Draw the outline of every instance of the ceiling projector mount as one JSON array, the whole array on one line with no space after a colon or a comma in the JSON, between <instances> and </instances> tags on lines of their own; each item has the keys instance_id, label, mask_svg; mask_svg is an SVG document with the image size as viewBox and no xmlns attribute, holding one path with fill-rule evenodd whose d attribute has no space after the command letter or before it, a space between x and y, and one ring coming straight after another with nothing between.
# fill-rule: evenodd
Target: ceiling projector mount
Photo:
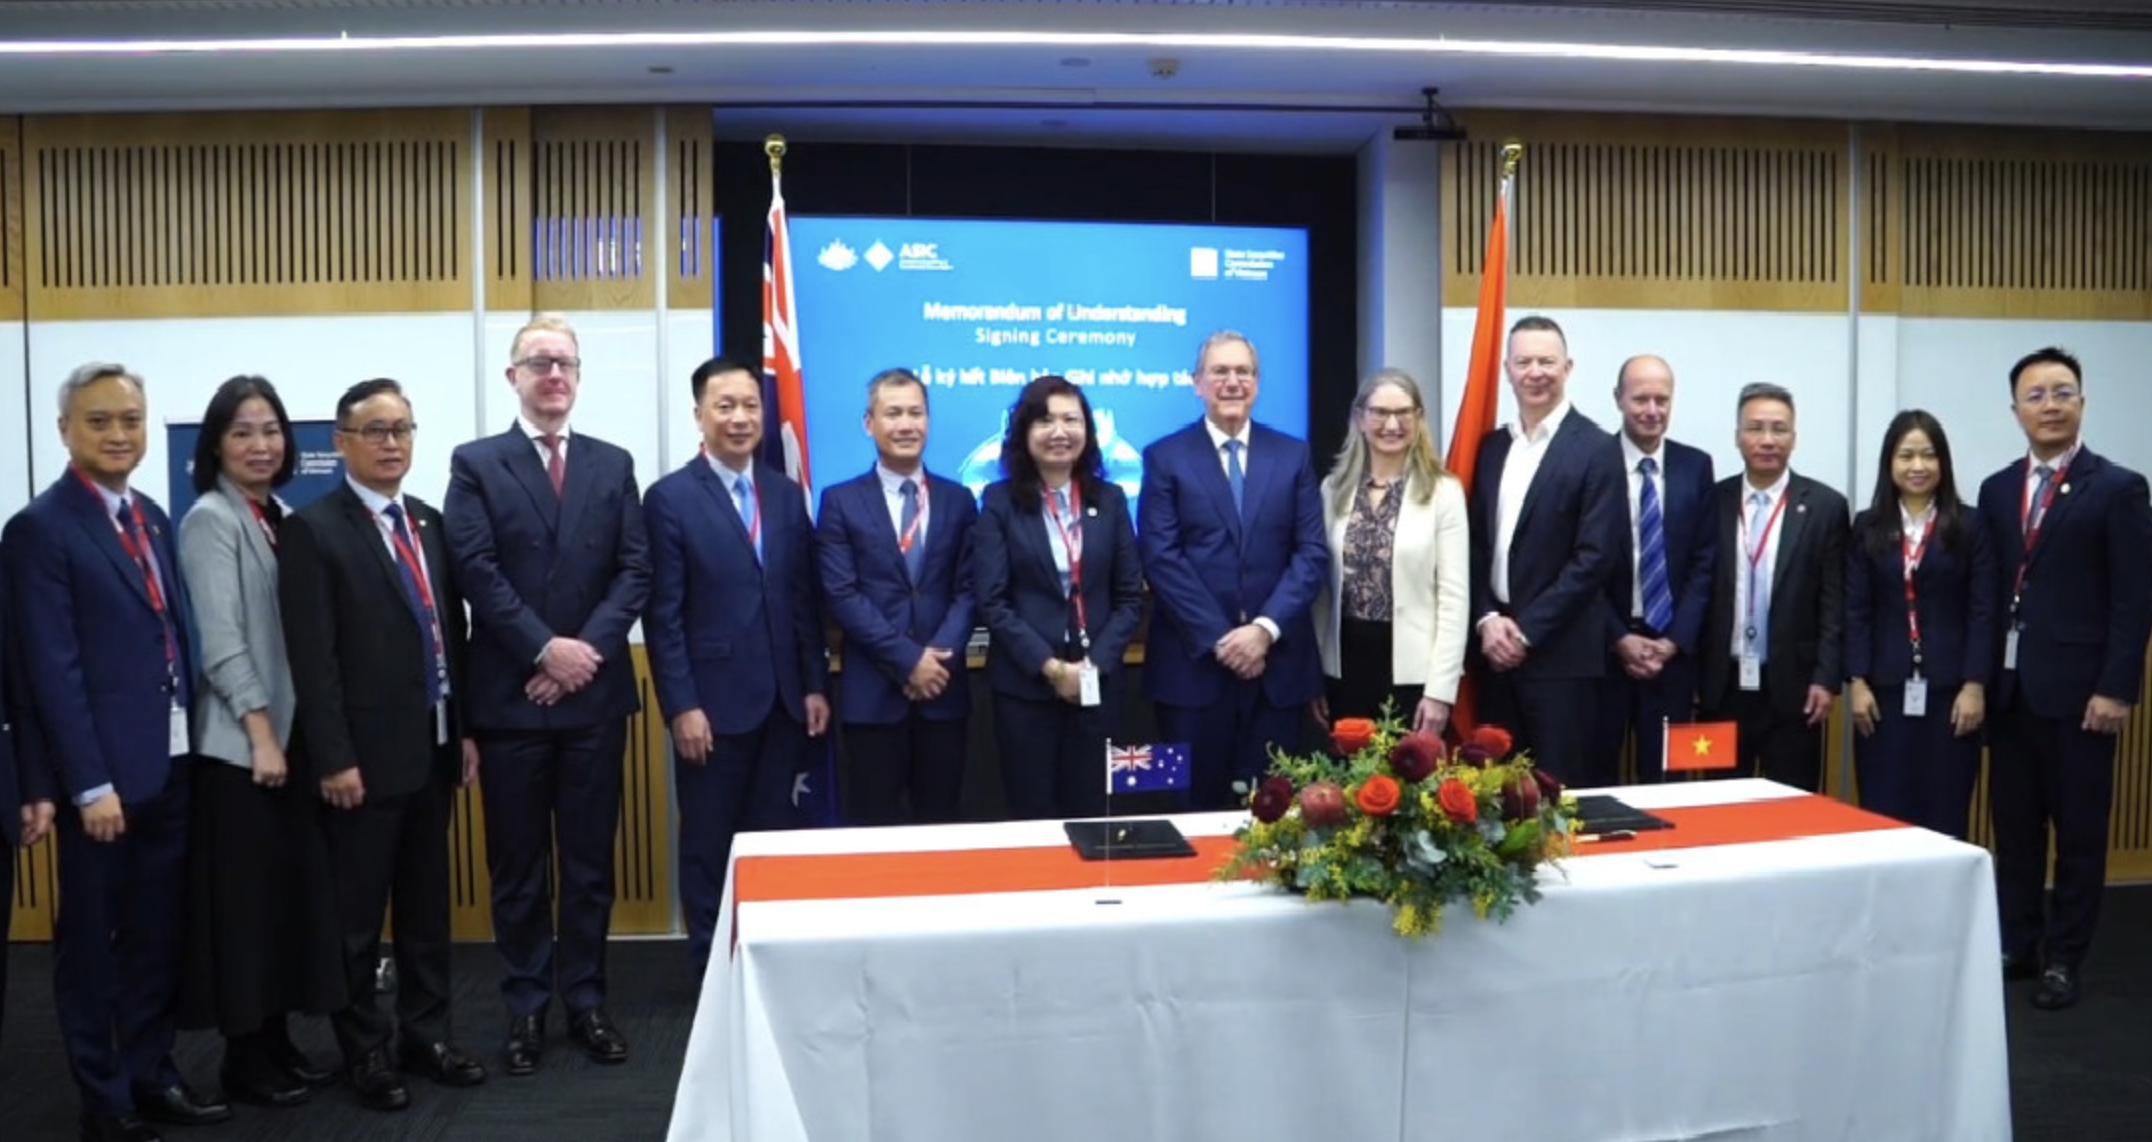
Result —
<instances>
[{"instance_id":1,"label":"ceiling projector mount","mask_svg":"<svg viewBox=\"0 0 2152 1142\"><path fill-rule=\"evenodd\" d=\"M1403 126L1395 128L1393 136L1396 141L1465 141L1468 133L1436 99L1440 89L1433 87L1421 88L1424 105L1421 111L1421 123L1416 126Z\"/></svg>"}]
</instances>

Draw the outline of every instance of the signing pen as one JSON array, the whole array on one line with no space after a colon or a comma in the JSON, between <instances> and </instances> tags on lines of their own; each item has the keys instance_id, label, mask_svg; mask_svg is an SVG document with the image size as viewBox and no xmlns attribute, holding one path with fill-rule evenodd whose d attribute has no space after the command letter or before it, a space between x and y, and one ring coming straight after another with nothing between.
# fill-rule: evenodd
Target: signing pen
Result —
<instances>
[{"instance_id":1,"label":"signing pen","mask_svg":"<svg viewBox=\"0 0 2152 1142\"><path fill-rule=\"evenodd\" d=\"M1603 833L1581 835L1575 838L1578 843L1601 842L1632 840L1636 835L1633 830L1614 830Z\"/></svg>"}]
</instances>

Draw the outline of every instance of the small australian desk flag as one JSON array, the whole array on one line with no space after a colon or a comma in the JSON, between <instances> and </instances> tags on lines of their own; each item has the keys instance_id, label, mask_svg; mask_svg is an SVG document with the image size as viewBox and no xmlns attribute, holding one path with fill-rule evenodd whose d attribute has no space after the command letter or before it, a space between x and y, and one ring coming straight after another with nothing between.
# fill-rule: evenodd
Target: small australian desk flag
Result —
<instances>
[{"instance_id":1,"label":"small australian desk flag","mask_svg":"<svg viewBox=\"0 0 2152 1142\"><path fill-rule=\"evenodd\" d=\"M1106 790L1109 795L1188 788L1190 772L1190 746L1186 743L1169 743L1121 745L1108 741L1106 748Z\"/></svg>"}]
</instances>

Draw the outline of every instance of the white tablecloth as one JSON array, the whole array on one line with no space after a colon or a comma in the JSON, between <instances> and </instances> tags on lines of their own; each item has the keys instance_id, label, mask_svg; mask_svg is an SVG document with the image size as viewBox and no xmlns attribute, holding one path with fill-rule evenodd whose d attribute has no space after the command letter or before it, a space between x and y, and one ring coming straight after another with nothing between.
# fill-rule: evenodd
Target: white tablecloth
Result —
<instances>
[{"instance_id":1,"label":"white tablecloth","mask_svg":"<svg viewBox=\"0 0 2152 1142\"><path fill-rule=\"evenodd\" d=\"M1828 1139L1969 1142L2010 1138L1997 931L1988 853L1922 830L1905 828L1776 842L1573 858L1542 879L1546 898L1500 926L1454 910L1441 934L1417 943L1395 937L1379 904L1315 905L1251 884L743 904L734 955L712 959L687 1053L669 1136L676 1142L1064 1142L1454 1139L1547 1142ZM1063 841L1056 823L743 835L734 856L1017 847ZM1765 781L1734 781L1617 790L1631 804L1650 809L1793 795ZM1190 835L1230 833L1236 814L1178 818Z\"/></svg>"}]
</instances>

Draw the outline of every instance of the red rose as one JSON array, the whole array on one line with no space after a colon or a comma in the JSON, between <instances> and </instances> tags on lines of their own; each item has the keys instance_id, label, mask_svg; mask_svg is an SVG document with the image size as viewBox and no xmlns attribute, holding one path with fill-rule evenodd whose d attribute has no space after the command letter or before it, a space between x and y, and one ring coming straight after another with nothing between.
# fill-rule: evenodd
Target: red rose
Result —
<instances>
[{"instance_id":1,"label":"red rose","mask_svg":"<svg viewBox=\"0 0 2152 1142\"><path fill-rule=\"evenodd\" d=\"M1560 780L1547 771L1535 767L1532 772L1532 777L1538 788L1543 800L1551 802L1558 800L1564 788Z\"/></svg>"},{"instance_id":2,"label":"red rose","mask_svg":"<svg viewBox=\"0 0 2152 1142\"><path fill-rule=\"evenodd\" d=\"M1377 774L1371 777L1358 788L1355 797L1355 802L1364 814L1374 817L1390 816L1397 809L1402 795L1398 781L1386 775Z\"/></svg>"},{"instance_id":3,"label":"red rose","mask_svg":"<svg viewBox=\"0 0 2152 1142\"><path fill-rule=\"evenodd\" d=\"M1343 718L1336 721L1332 728L1332 741L1335 751L1342 756L1349 756L1366 747L1372 740L1376 732L1376 725L1372 720L1361 718Z\"/></svg>"},{"instance_id":4,"label":"red rose","mask_svg":"<svg viewBox=\"0 0 2152 1142\"><path fill-rule=\"evenodd\" d=\"M1422 731L1409 734L1401 738L1393 745L1389 758L1390 769L1400 781L1416 784L1431 775L1440 765L1446 751L1438 736Z\"/></svg>"},{"instance_id":5,"label":"red rose","mask_svg":"<svg viewBox=\"0 0 2152 1142\"><path fill-rule=\"evenodd\" d=\"M1317 829L1332 827L1343 823L1347 815L1343 791L1337 784L1327 781L1316 781L1300 790L1299 799L1304 821L1308 827Z\"/></svg>"},{"instance_id":6,"label":"red rose","mask_svg":"<svg viewBox=\"0 0 2152 1142\"><path fill-rule=\"evenodd\" d=\"M1478 768L1485 768L1490 764L1494 757L1483 743L1476 741L1467 741L1458 751L1459 763L1471 765Z\"/></svg>"},{"instance_id":7,"label":"red rose","mask_svg":"<svg viewBox=\"0 0 2152 1142\"><path fill-rule=\"evenodd\" d=\"M1448 818L1458 824L1468 824L1477 820L1478 810L1476 799L1470 788L1457 778L1448 778L1440 784L1437 791L1438 804Z\"/></svg>"},{"instance_id":8,"label":"red rose","mask_svg":"<svg viewBox=\"0 0 2152 1142\"><path fill-rule=\"evenodd\" d=\"M1536 779L1522 774L1512 778L1502 789L1502 807L1504 819L1511 821L1528 820L1536 817L1540 807L1541 791Z\"/></svg>"},{"instance_id":9,"label":"red rose","mask_svg":"<svg viewBox=\"0 0 2152 1142\"><path fill-rule=\"evenodd\" d=\"M1491 757L1497 759L1507 756L1511 751L1514 744L1512 736L1505 728L1493 725L1484 725L1475 728L1470 740L1486 749Z\"/></svg>"},{"instance_id":10,"label":"red rose","mask_svg":"<svg viewBox=\"0 0 2152 1142\"><path fill-rule=\"evenodd\" d=\"M1290 781L1284 777L1274 775L1264 779L1259 785L1252 800L1252 814L1256 820L1265 823L1272 823L1281 819L1290 808L1293 800L1293 791Z\"/></svg>"}]
</instances>

